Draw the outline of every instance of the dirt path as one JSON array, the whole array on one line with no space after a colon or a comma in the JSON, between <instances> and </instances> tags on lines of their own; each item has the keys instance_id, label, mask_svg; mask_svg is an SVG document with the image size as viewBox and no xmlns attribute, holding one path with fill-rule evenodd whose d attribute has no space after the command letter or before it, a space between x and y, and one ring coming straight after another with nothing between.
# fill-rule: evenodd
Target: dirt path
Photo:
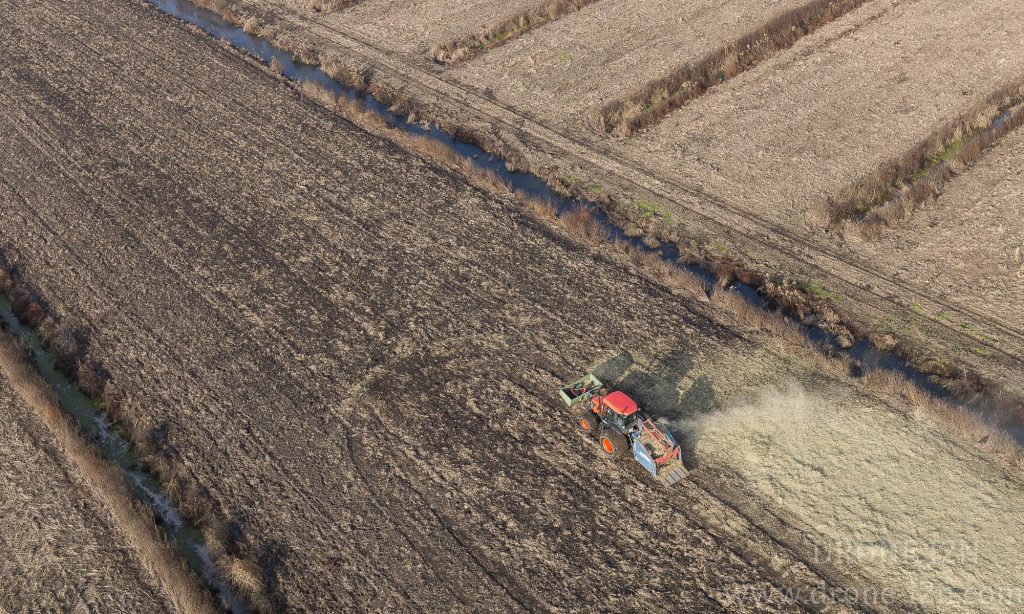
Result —
<instances>
[{"instance_id":1,"label":"dirt path","mask_svg":"<svg viewBox=\"0 0 1024 614\"><path fill-rule=\"evenodd\" d=\"M780 218L763 198L746 207L718 184L682 174L678 163L660 164L661 156L651 156L651 144L618 143L586 130L563 130L546 117L494 97L486 91L486 80L471 88L438 69L395 53L387 40L374 38L337 19L322 20L304 11L284 11L275 16L275 22L328 57L345 64L372 68L376 81L415 100L437 117L489 136L546 173L600 183L606 190L621 190L655 200L671 209L680 237L727 246L728 252L761 268L785 271L788 276L826 284L831 295L843 297L841 308L869 326L882 327L890 320L905 324L925 317L930 328L929 336L912 334L906 338L920 345L922 356L951 357L1013 390L1023 384L1024 333L1019 320L994 314L975 303L956 303L927 287L826 236L797 217ZM803 39L797 46L725 87L735 89L752 82L755 87L774 87L762 77L770 65L792 66L813 72L818 64L805 60L820 52L851 53L849 47L863 44L857 36L846 36L864 26L876 35L911 27L915 21L897 18L898 29L878 25L879 14L889 14L891 1L877 5L873 3ZM1013 69L999 63L1013 37L1000 35L1001 45L993 48L984 59L985 65L996 70L999 81L1012 77ZM763 171L756 169L744 171L744 179L733 186L760 185ZM898 16L915 7L927 13L929 3L900 2ZM242 0L237 5L261 12L267 5L259 0ZM978 0L985 11L999 11L998 3ZM757 153L738 157L743 164L757 164ZM829 80L828 70L818 70L817 78ZM832 157L814 158L818 163L833 164ZM787 168L789 163L782 160L770 168ZM955 105L944 112L954 114L963 107ZM801 113L789 113L788 118L798 122ZM828 120L819 129L831 135ZM994 23L980 17L972 25ZM984 97L980 82L972 92ZM854 126L861 133L871 133L862 125ZM955 37L956 45L969 38ZM707 141L704 137L692 141L697 144ZM933 40L923 35L918 41Z\"/></svg>"}]
</instances>

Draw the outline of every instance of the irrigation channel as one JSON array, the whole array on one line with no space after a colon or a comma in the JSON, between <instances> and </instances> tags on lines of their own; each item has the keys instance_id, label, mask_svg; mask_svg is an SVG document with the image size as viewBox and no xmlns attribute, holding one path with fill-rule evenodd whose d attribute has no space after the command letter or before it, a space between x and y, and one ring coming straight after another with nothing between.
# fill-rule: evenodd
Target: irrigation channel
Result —
<instances>
[{"instance_id":1,"label":"irrigation channel","mask_svg":"<svg viewBox=\"0 0 1024 614\"><path fill-rule=\"evenodd\" d=\"M275 46L267 40L245 32L240 26L233 25L215 12L197 6L187 0L147 0L162 11L194 26L269 65L273 62L286 78L298 83L307 81L315 83L337 96L360 101L369 109L377 113L396 128L442 142L482 169L491 171L517 192L555 204L560 215L582 206L588 208L594 217L617 239L649 252L657 253L662 259L687 270L700 278L711 288L715 287L716 274L699 266L682 261L677 247L666 243L656 248L648 247L640 238L627 236L597 205L578 199L564 198L551 189L543 179L529 172L511 171L505 161L472 144L458 141L435 125L409 121L406 115L395 112L368 93L363 93L332 78L319 67L295 61L291 53ZM824 351L849 355L861 365L863 373L878 368L897 372L937 397L959 403L948 391L894 353L879 351L866 340L858 340L850 348L842 348L835 336L817 326L800 323L804 333ZM773 308L755 287L735 281L729 288L760 308L769 309ZM1018 440L1024 442L1024 431L1014 433Z\"/></svg>"},{"instance_id":2,"label":"irrigation channel","mask_svg":"<svg viewBox=\"0 0 1024 614\"><path fill-rule=\"evenodd\" d=\"M0 291L0 326L9 331L29 347L35 364L42 376L56 392L61 407L76 423L83 434L98 444L105 459L120 470L137 496L154 510L160 528L190 566L223 601L234 614L246 612L244 605L235 598L230 588L216 570L211 553L204 542L201 532L185 520L165 493L158 479L145 471L128 441L110 421L100 408L99 402L83 393L76 383L58 366L56 356L46 349L38 333L18 320L14 313L8 296Z\"/></svg>"}]
</instances>

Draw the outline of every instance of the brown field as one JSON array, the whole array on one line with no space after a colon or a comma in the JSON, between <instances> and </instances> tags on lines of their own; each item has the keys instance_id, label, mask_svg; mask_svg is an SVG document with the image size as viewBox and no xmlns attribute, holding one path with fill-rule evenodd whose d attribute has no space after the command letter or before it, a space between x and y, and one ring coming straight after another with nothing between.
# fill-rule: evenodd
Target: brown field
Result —
<instances>
[{"instance_id":1,"label":"brown field","mask_svg":"<svg viewBox=\"0 0 1024 614\"><path fill-rule=\"evenodd\" d=\"M979 425L882 376L853 379L849 364L806 349L792 325L718 292L710 300L688 279L614 243L582 212L556 220L543 204L522 202L479 175L467 178L446 152L407 139L393 142L379 124L357 116L368 132L335 112L336 102L311 86L297 90L265 68L137 0L15 1L0 19L0 109L0 208L0 255L65 330L74 332L123 400L120 410L214 514L225 517L266 580L275 610L370 611L610 610L668 612L1015 611L1023 566L1013 529L1022 523L1021 451ZM553 390L591 367L630 394L681 437L694 479L662 489L632 463L609 464L572 427ZM310 18L312 38L342 23L372 31L356 17L376 5L376 32L404 32L389 42L409 66L429 64L428 43L480 29L499 16L482 3L453 18L436 2L416 18L369 1L325 16L294 4L273 26L291 37ZM808 45L849 45L903 9L876 3L874 22L861 11L823 29L689 105L680 114L741 86ZM949 544L975 559L874 556L883 542L927 556ZM465 67L561 24L557 21L466 63ZM678 112L652 131L616 148L644 147ZM984 158L963 180L980 174L998 158ZM431 23L407 33L404 18Z\"/></svg>"},{"instance_id":2,"label":"brown field","mask_svg":"<svg viewBox=\"0 0 1024 614\"><path fill-rule=\"evenodd\" d=\"M53 436L3 375L0 379L0 553L0 610L7 612L34 611L65 611L146 612L173 611L156 580L145 569L108 510L57 444Z\"/></svg>"},{"instance_id":3,"label":"brown field","mask_svg":"<svg viewBox=\"0 0 1024 614\"><path fill-rule=\"evenodd\" d=\"M938 155L927 146L952 127L992 116L984 106L993 94L1024 80L1024 60L1018 50L1024 19L1018 7L993 0L972 0L965 6L933 0L876 0L841 16L780 48L629 139L610 138L587 123L612 94L629 97L643 85L771 23L740 2L734 12L697 14L691 24L699 34L681 44L671 19L646 28L636 6L613 2L594 3L463 62L439 68L421 56L423 48L451 37L436 30L442 27L472 35L482 27L457 15L402 14L416 24L413 45L382 31L377 14L346 11L326 17L257 0L235 2L240 14L258 13L288 33L280 42L363 74L359 81L417 111L417 117L433 118L557 184L600 201L619 218L662 238L682 242L696 257L718 263L728 261L769 278L782 274L802 287L823 289L803 293L812 303L826 301L852 329L890 348L893 343L923 369L946 378L967 372L973 390L1018 390L1023 384L1024 331L1019 320L990 312L986 306L1001 296L976 296L977 279L960 278L957 303L908 272L918 266L912 261L876 262L873 249L862 249L863 233L833 224L834 201L847 197L854 186L871 185L875 176L887 178L893 165ZM1007 280L993 277L980 283L985 287L1003 286ZM941 269L948 260L934 252L930 266ZM927 332L914 325L926 312ZM999 311L1019 311L1023 306L1010 303ZM660 16L653 4L640 9Z\"/></svg>"},{"instance_id":4,"label":"brown field","mask_svg":"<svg viewBox=\"0 0 1024 614\"><path fill-rule=\"evenodd\" d=\"M1024 130L1017 130L983 155L975 166L950 180L938 198L923 205L898 227L884 232L878 240L865 242L858 248L892 269L904 268L900 273L911 279L921 280L955 304L971 307L982 297L993 297L985 305L986 311L1007 321L1020 323L1024 306L1024 218L1021 214L1024 201ZM976 352L986 352L982 345L975 343L969 349ZM970 291L963 293L964 281L969 279Z\"/></svg>"},{"instance_id":5,"label":"brown field","mask_svg":"<svg viewBox=\"0 0 1024 614\"><path fill-rule=\"evenodd\" d=\"M481 91L488 87L496 98L531 116L545 118L547 124L575 131L588 130L592 111L668 73L676 66L691 63L780 14L803 4L807 0L788 0L679 3L668 0L638 3L632 0L606 0L589 6L580 11L450 70L450 78L468 87Z\"/></svg>"}]
</instances>

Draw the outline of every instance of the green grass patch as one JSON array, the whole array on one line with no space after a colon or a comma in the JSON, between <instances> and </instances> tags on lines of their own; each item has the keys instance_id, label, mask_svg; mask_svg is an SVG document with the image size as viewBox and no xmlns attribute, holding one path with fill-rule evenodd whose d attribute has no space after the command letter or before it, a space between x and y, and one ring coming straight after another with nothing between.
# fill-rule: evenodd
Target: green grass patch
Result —
<instances>
[{"instance_id":1,"label":"green grass patch","mask_svg":"<svg viewBox=\"0 0 1024 614\"><path fill-rule=\"evenodd\" d=\"M803 289L810 294L824 300L835 300L836 295L822 286L812 281L808 281L803 284Z\"/></svg>"},{"instance_id":2,"label":"green grass patch","mask_svg":"<svg viewBox=\"0 0 1024 614\"><path fill-rule=\"evenodd\" d=\"M650 219L655 217L659 217L667 220L671 218L671 213L660 208L651 201L641 198L633 201L634 206L638 209L643 219Z\"/></svg>"}]
</instances>

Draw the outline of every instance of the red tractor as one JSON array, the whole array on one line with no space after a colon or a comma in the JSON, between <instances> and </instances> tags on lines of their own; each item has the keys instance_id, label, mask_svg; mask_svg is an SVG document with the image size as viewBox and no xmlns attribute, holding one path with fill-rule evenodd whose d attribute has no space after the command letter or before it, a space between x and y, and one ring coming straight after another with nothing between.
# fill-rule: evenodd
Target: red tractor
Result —
<instances>
[{"instance_id":1,"label":"red tractor","mask_svg":"<svg viewBox=\"0 0 1024 614\"><path fill-rule=\"evenodd\" d=\"M586 434L597 438L602 452L610 459L622 457L628 452L660 482L670 485L686 477L687 471L681 460L680 448L670 434L660 429L638 409L637 404L622 391L609 391L593 374L588 374L559 391L563 400L573 411L578 428Z\"/></svg>"}]
</instances>

